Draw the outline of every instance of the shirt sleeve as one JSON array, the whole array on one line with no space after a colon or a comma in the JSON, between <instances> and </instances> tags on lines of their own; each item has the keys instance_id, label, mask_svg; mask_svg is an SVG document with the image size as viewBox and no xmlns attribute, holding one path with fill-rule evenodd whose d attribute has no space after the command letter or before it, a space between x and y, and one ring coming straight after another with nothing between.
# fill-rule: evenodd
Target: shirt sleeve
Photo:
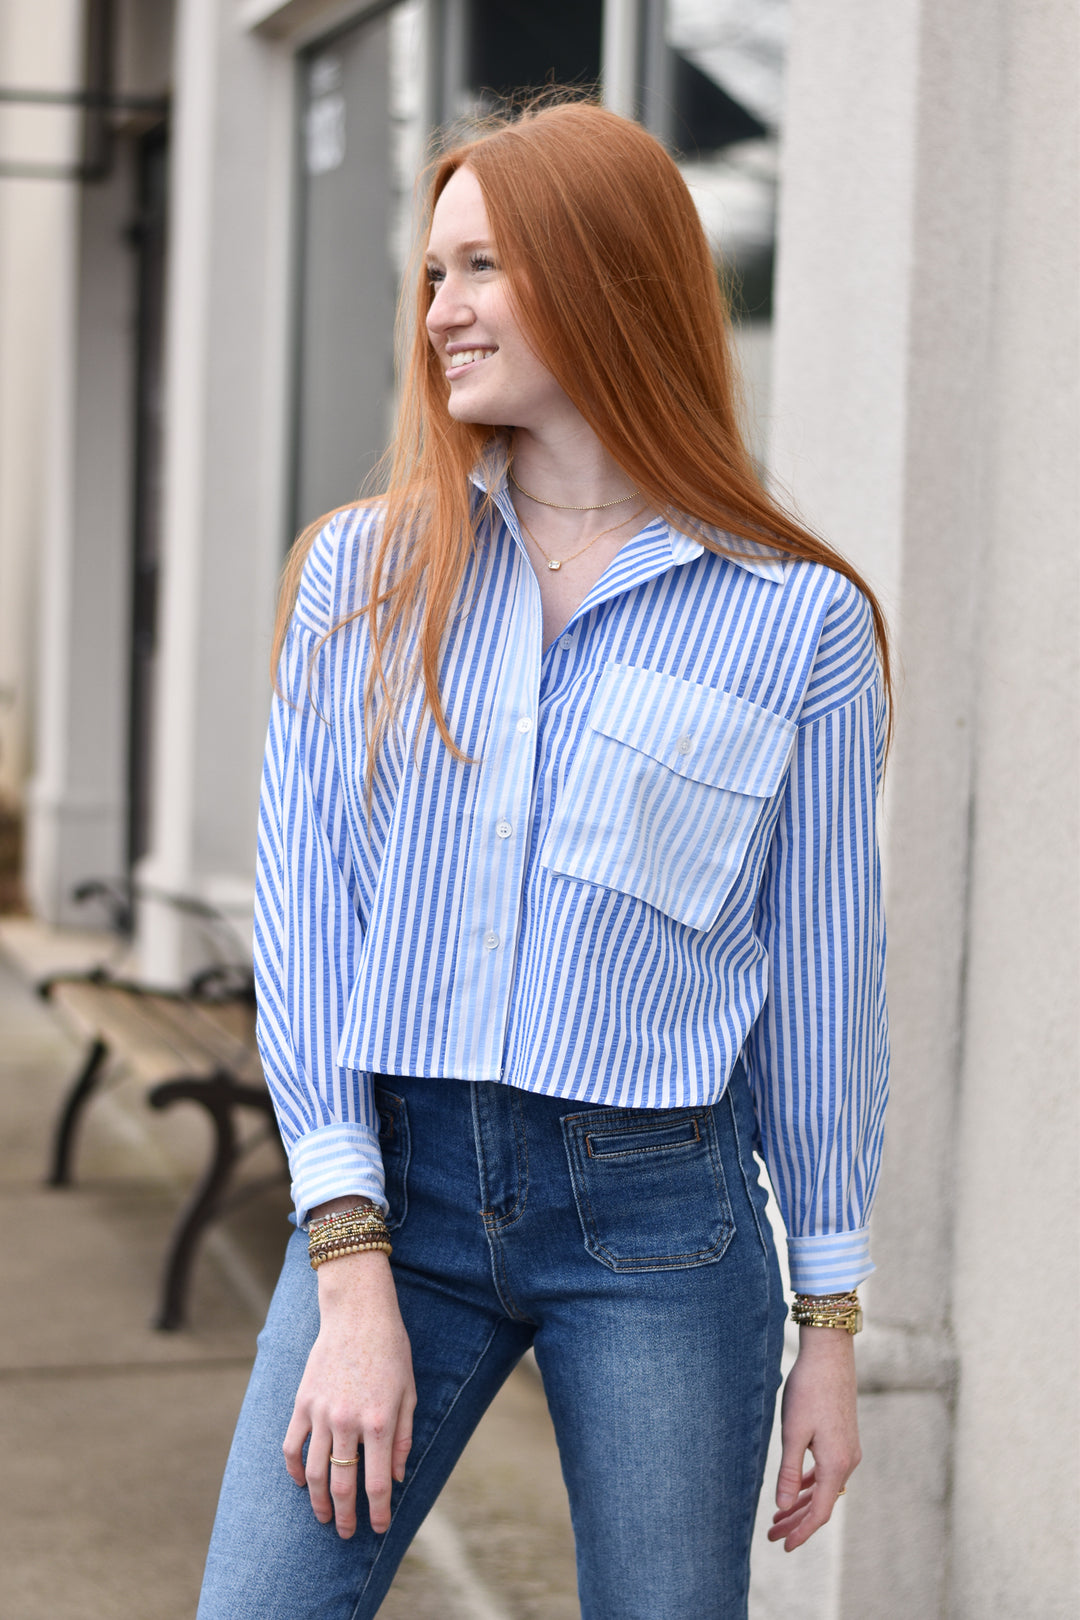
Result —
<instances>
[{"instance_id":1,"label":"shirt sleeve","mask_svg":"<svg viewBox=\"0 0 1080 1620\"><path fill-rule=\"evenodd\" d=\"M260 1053L290 1164L297 1219L302 1225L312 1207L335 1196L363 1195L386 1207L371 1075L337 1066L336 1056L363 932L345 802L328 715L330 694L323 680L330 660L322 654L320 621L329 617L319 584L328 546L321 536L313 551L283 652L265 750L258 835L254 951Z\"/></svg>"},{"instance_id":2,"label":"shirt sleeve","mask_svg":"<svg viewBox=\"0 0 1080 1620\"><path fill-rule=\"evenodd\" d=\"M877 804L883 760L885 708L869 606L853 585L841 579L823 629L800 720L790 771L758 898L756 928L769 960L770 982L766 1002L746 1044L745 1057L762 1136L763 1152L787 1231L791 1281L795 1291L816 1294L852 1289L874 1269L870 1258L868 1224L879 1172L889 1058L884 976L885 941L877 831Z\"/></svg>"}]
</instances>

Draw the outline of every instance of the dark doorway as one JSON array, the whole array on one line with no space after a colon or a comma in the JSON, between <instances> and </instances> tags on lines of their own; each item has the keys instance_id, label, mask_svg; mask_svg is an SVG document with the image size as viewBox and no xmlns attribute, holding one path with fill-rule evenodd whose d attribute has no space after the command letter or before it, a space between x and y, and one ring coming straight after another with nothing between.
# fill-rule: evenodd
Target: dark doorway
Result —
<instances>
[{"instance_id":1,"label":"dark doorway","mask_svg":"<svg viewBox=\"0 0 1080 1620\"><path fill-rule=\"evenodd\" d=\"M150 838L152 761L152 725L158 640L157 628L160 557L163 404L163 340L168 149L166 129L162 124L139 138L136 155L136 214L129 231L136 259L135 378L132 608L126 848L128 871L148 851Z\"/></svg>"}]
</instances>

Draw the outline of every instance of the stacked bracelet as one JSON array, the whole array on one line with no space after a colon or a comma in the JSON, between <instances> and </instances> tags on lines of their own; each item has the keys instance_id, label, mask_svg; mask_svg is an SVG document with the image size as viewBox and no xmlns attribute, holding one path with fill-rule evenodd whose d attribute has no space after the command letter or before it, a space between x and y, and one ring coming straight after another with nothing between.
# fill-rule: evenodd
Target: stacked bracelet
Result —
<instances>
[{"instance_id":1,"label":"stacked bracelet","mask_svg":"<svg viewBox=\"0 0 1080 1620\"><path fill-rule=\"evenodd\" d=\"M309 1224L309 1259L312 1269L316 1270L327 1261L353 1253L373 1251L391 1255L392 1249L387 1226L380 1210L376 1206L364 1205L343 1212L318 1218Z\"/></svg>"},{"instance_id":2,"label":"stacked bracelet","mask_svg":"<svg viewBox=\"0 0 1080 1620\"><path fill-rule=\"evenodd\" d=\"M795 1294L791 1315L794 1323L801 1326L836 1328L854 1334L862 1329L862 1314L856 1290L842 1293L825 1295Z\"/></svg>"}]
</instances>

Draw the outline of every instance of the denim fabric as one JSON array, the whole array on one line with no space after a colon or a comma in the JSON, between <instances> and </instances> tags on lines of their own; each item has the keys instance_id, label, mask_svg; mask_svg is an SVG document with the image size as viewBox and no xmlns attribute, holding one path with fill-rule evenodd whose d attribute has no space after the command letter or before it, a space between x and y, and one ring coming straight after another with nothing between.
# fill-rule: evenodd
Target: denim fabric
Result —
<instances>
[{"instance_id":1,"label":"denim fabric","mask_svg":"<svg viewBox=\"0 0 1080 1620\"><path fill-rule=\"evenodd\" d=\"M534 1344L559 1445L575 1530L583 1620L737 1620L746 1614L750 1542L779 1377L784 1311L780 1278L752 1153L756 1124L741 1065L721 1100L709 1106L667 1110L579 1107L496 1083L389 1078L377 1090L399 1300L412 1345L418 1393L413 1447L387 1534L375 1537L365 1519L349 1543L315 1521L306 1495L285 1473L280 1446L318 1319L316 1282L300 1232L290 1242L229 1459L198 1613L202 1620L356 1620L375 1615L398 1564L488 1404L526 1348Z\"/></svg>"}]
</instances>

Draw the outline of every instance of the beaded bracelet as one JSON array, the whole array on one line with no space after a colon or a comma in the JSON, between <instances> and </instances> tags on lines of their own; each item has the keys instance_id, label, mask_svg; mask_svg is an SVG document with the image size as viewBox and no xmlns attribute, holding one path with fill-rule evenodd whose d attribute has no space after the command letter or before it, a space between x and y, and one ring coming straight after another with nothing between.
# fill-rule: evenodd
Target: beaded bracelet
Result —
<instances>
[{"instance_id":1,"label":"beaded bracelet","mask_svg":"<svg viewBox=\"0 0 1080 1620\"><path fill-rule=\"evenodd\" d=\"M791 1313L792 1321L800 1326L835 1328L854 1334L862 1330L863 1318L856 1290L842 1293L816 1296L801 1294L795 1295Z\"/></svg>"},{"instance_id":2,"label":"beaded bracelet","mask_svg":"<svg viewBox=\"0 0 1080 1620\"><path fill-rule=\"evenodd\" d=\"M381 1211L376 1206L362 1205L349 1210L317 1218L309 1224L309 1262L314 1270L329 1260L353 1253L373 1251L390 1255L392 1251L388 1229Z\"/></svg>"},{"instance_id":3,"label":"beaded bracelet","mask_svg":"<svg viewBox=\"0 0 1080 1620\"><path fill-rule=\"evenodd\" d=\"M381 1252L389 1257L392 1253L392 1247L389 1241L374 1240L370 1241L345 1244L328 1249L309 1250L309 1260L313 1270L317 1270L328 1261L350 1254L362 1252Z\"/></svg>"}]
</instances>

